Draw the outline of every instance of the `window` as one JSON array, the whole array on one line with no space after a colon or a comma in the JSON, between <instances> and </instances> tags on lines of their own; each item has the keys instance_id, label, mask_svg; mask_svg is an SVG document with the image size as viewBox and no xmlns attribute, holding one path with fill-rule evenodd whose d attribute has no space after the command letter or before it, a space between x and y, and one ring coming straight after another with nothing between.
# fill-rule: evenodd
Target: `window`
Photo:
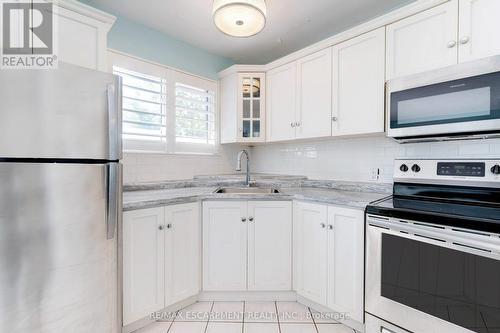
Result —
<instances>
[{"instance_id":1,"label":"window","mask_svg":"<svg viewBox=\"0 0 500 333\"><path fill-rule=\"evenodd\" d=\"M114 66L113 73L122 77L123 137L124 140L142 140L158 142L166 142L167 137L166 128L166 83L164 79L135 72Z\"/></svg>"},{"instance_id":2,"label":"window","mask_svg":"<svg viewBox=\"0 0 500 333\"><path fill-rule=\"evenodd\" d=\"M215 93L213 92L180 83L176 83L176 142L207 144L215 145Z\"/></svg>"},{"instance_id":3,"label":"window","mask_svg":"<svg viewBox=\"0 0 500 333\"><path fill-rule=\"evenodd\" d=\"M170 153L216 153L218 140L217 135L217 107L216 102L217 82L205 79L119 53L110 50L113 73L122 77L123 113L123 146L126 151L136 151Z\"/></svg>"}]
</instances>

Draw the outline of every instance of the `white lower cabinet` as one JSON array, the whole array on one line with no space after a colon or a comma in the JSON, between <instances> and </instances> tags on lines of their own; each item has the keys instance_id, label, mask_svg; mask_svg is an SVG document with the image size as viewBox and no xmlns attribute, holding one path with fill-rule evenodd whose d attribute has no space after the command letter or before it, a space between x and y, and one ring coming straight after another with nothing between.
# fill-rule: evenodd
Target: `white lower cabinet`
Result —
<instances>
[{"instance_id":1,"label":"white lower cabinet","mask_svg":"<svg viewBox=\"0 0 500 333\"><path fill-rule=\"evenodd\" d=\"M351 318L359 322L363 322L364 272L364 212L359 210L328 206L328 225L327 229L328 239L327 255L328 285L327 301L326 305L330 308L343 313L348 313Z\"/></svg>"},{"instance_id":2,"label":"white lower cabinet","mask_svg":"<svg viewBox=\"0 0 500 333\"><path fill-rule=\"evenodd\" d=\"M208 201L203 203L203 291L236 291L253 290L268 291L291 290L291 269L292 265L291 252L292 222L292 209L291 202L281 201Z\"/></svg>"},{"instance_id":3,"label":"white lower cabinet","mask_svg":"<svg viewBox=\"0 0 500 333\"><path fill-rule=\"evenodd\" d=\"M364 255L364 214L362 210L351 209L303 202L294 202L295 260L296 287L299 295L312 301L338 312L347 313L350 318L359 322L363 322L363 301L364 275L363 271Z\"/></svg>"},{"instance_id":4,"label":"white lower cabinet","mask_svg":"<svg viewBox=\"0 0 500 333\"><path fill-rule=\"evenodd\" d=\"M265 291L291 290L292 262L292 203L279 201L249 201L248 207L248 290Z\"/></svg>"},{"instance_id":5,"label":"white lower cabinet","mask_svg":"<svg viewBox=\"0 0 500 333\"><path fill-rule=\"evenodd\" d=\"M199 292L200 280L200 250L199 207L197 203L147 209L143 209L125 212L123 216L123 324L127 325L145 317L174 303L195 295Z\"/></svg>"},{"instance_id":6,"label":"white lower cabinet","mask_svg":"<svg viewBox=\"0 0 500 333\"><path fill-rule=\"evenodd\" d=\"M297 292L301 295L310 300L320 304L326 304L327 298L327 265L327 239L326 226L328 221L327 216L327 206L302 202L294 202L294 217L296 241L296 274Z\"/></svg>"}]
</instances>

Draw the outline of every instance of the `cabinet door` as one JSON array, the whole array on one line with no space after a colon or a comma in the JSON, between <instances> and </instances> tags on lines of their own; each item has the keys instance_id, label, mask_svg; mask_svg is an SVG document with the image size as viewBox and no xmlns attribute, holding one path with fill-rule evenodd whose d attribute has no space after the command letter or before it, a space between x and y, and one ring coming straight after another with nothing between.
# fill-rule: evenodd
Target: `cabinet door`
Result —
<instances>
[{"instance_id":1,"label":"cabinet door","mask_svg":"<svg viewBox=\"0 0 500 333\"><path fill-rule=\"evenodd\" d=\"M336 311L349 313L352 319L363 322L363 318L364 262L364 211L329 206L328 209L328 248L327 252L328 260L328 307Z\"/></svg>"},{"instance_id":2,"label":"cabinet door","mask_svg":"<svg viewBox=\"0 0 500 333\"><path fill-rule=\"evenodd\" d=\"M348 135L384 132L384 100L385 78L385 27L373 31L334 46L333 51L333 84L332 135Z\"/></svg>"},{"instance_id":3,"label":"cabinet door","mask_svg":"<svg viewBox=\"0 0 500 333\"><path fill-rule=\"evenodd\" d=\"M209 201L203 203L203 289L207 291L223 291L246 290L247 286L246 282L247 250L247 202Z\"/></svg>"},{"instance_id":4,"label":"cabinet door","mask_svg":"<svg viewBox=\"0 0 500 333\"><path fill-rule=\"evenodd\" d=\"M298 60L297 65L297 90L298 96L297 119L297 138L311 138L329 136L331 135L332 89L332 54L331 48L329 48Z\"/></svg>"},{"instance_id":5,"label":"cabinet door","mask_svg":"<svg viewBox=\"0 0 500 333\"><path fill-rule=\"evenodd\" d=\"M106 61L105 57L106 47L106 37L107 27L103 24L93 19L63 8L59 6L58 11L58 54L59 60L87 68L106 71Z\"/></svg>"},{"instance_id":6,"label":"cabinet door","mask_svg":"<svg viewBox=\"0 0 500 333\"><path fill-rule=\"evenodd\" d=\"M249 201L248 207L248 290L272 291L285 290L291 290L292 266L292 206L291 202L270 201Z\"/></svg>"},{"instance_id":7,"label":"cabinet door","mask_svg":"<svg viewBox=\"0 0 500 333\"><path fill-rule=\"evenodd\" d=\"M164 208L151 208L125 212L123 218L123 320L126 325L147 316L152 312L161 310L164 306L164 229L160 230L164 225Z\"/></svg>"},{"instance_id":8,"label":"cabinet door","mask_svg":"<svg viewBox=\"0 0 500 333\"><path fill-rule=\"evenodd\" d=\"M458 15L458 0L452 0L443 4L409 17L387 26L387 79L427 71L457 63L457 37Z\"/></svg>"},{"instance_id":9,"label":"cabinet door","mask_svg":"<svg viewBox=\"0 0 500 333\"><path fill-rule=\"evenodd\" d=\"M200 250L201 239L200 230L199 207L199 203L190 203L181 205L167 206L165 209L165 298L165 307L185 299L198 294L200 287Z\"/></svg>"},{"instance_id":10,"label":"cabinet door","mask_svg":"<svg viewBox=\"0 0 500 333\"><path fill-rule=\"evenodd\" d=\"M265 136L264 135L265 103L265 73L241 73L239 76L239 91L238 89L239 101L238 107L239 139L240 142L259 142L264 141Z\"/></svg>"},{"instance_id":11,"label":"cabinet door","mask_svg":"<svg viewBox=\"0 0 500 333\"><path fill-rule=\"evenodd\" d=\"M298 294L310 300L326 306L327 298L327 241L327 206L301 202L294 202L294 218L296 238L297 256L296 264L297 284L297 290Z\"/></svg>"},{"instance_id":12,"label":"cabinet door","mask_svg":"<svg viewBox=\"0 0 500 333\"><path fill-rule=\"evenodd\" d=\"M267 92L267 141L278 141L295 139L295 122L296 94L296 64L292 63L273 69L267 73L267 83L268 87Z\"/></svg>"},{"instance_id":13,"label":"cabinet door","mask_svg":"<svg viewBox=\"0 0 500 333\"><path fill-rule=\"evenodd\" d=\"M500 10L500 1L496 0L460 0L459 5L459 61L463 62L476 59L500 54L500 39L498 35L500 31L500 20L499 16Z\"/></svg>"}]
</instances>

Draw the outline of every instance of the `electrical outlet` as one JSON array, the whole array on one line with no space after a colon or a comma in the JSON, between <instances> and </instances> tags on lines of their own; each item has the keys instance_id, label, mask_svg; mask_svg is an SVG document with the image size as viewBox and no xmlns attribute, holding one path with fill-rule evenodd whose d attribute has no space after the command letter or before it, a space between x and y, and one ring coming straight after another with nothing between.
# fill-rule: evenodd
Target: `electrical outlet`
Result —
<instances>
[{"instance_id":1,"label":"electrical outlet","mask_svg":"<svg viewBox=\"0 0 500 333\"><path fill-rule=\"evenodd\" d=\"M370 176L370 180L374 181L378 181L380 178L381 169L379 168L372 168L371 171Z\"/></svg>"}]
</instances>

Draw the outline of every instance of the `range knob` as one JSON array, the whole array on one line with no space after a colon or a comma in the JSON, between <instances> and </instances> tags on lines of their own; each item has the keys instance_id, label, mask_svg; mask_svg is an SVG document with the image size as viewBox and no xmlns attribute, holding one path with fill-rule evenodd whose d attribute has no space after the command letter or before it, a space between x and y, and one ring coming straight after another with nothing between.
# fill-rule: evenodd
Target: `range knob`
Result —
<instances>
[{"instance_id":1,"label":"range knob","mask_svg":"<svg viewBox=\"0 0 500 333\"><path fill-rule=\"evenodd\" d=\"M402 172L406 172L410 169L409 168L406 164L402 164L400 167L400 169Z\"/></svg>"},{"instance_id":2,"label":"range knob","mask_svg":"<svg viewBox=\"0 0 500 333\"><path fill-rule=\"evenodd\" d=\"M499 175L500 173L500 165L495 165L491 168L491 172L496 175Z\"/></svg>"},{"instance_id":3,"label":"range knob","mask_svg":"<svg viewBox=\"0 0 500 333\"><path fill-rule=\"evenodd\" d=\"M421 170L420 166L416 164L414 164L411 168L412 171L416 173L420 172Z\"/></svg>"}]
</instances>

